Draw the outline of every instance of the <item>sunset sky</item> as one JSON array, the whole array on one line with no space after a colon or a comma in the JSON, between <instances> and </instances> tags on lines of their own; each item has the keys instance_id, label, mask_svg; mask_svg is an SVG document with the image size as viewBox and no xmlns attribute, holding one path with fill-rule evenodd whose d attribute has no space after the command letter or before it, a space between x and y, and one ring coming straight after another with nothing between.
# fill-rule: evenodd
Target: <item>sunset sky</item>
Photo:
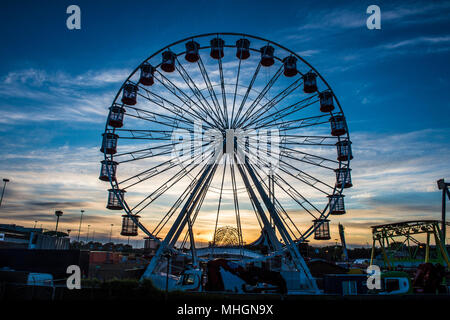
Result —
<instances>
[{"instance_id":1,"label":"sunset sky","mask_svg":"<svg viewBox=\"0 0 450 320\"><path fill-rule=\"evenodd\" d=\"M0 33L3 44L0 48L0 178L10 179L0 211L0 223L11 223L31 227L37 222L37 227L53 228L55 223L54 210L64 210L60 225L63 230L72 229L75 237L81 210L85 210L82 237L86 235L88 223L95 232L96 239L106 241L109 236L110 224L114 224L113 238L126 241L119 236L120 213L106 210L107 185L98 180L99 163L104 158L99 149L109 106L125 78L148 56L171 42L193 35L212 32L241 32L273 40L303 56L325 77L339 99L346 116L353 144L352 178L354 187L346 193L347 215L331 220L332 244L338 236L337 227L338 221L345 226L349 245L367 245L371 240L370 226L398 221L440 218L441 195L436 186L436 180L450 177L450 78L450 1L210 1L19 1L0 3ZM75 3L81 7L81 30L67 30L66 25L66 7ZM381 9L381 30L368 30L366 26L366 7L376 3ZM205 228L203 234L205 241L211 233Z\"/></svg>"}]
</instances>

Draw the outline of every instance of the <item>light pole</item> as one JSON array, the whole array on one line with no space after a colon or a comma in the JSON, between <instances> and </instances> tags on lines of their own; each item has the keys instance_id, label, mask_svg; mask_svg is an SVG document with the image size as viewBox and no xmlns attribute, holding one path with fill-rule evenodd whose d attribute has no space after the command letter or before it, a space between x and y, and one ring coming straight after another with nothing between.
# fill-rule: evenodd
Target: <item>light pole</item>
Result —
<instances>
[{"instance_id":1,"label":"light pole","mask_svg":"<svg viewBox=\"0 0 450 320\"><path fill-rule=\"evenodd\" d=\"M166 276L165 293L165 299L167 302L168 297L169 285L169 278L171 254L170 252L166 252L164 255L165 258L166 256L167 262Z\"/></svg>"},{"instance_id":2,"label":"light pole","mask_svg":"<svg viewBox=\"0 0 450 320\"><path fill-rule=\"evenodd\" d=\"M83 214L85 211L83 210L81 210L80 222L79 227L77 239L78 243L80 239L80 234L82 222Z\"/></svg>"},{"instance_id":3,"label":"light pole","mask_svg":"<svg viewBox=\"0 0 450 320\"><path fill-rule=\"evenodd\" d=\"M446 206L447 196L450 200L450 193L448 188L450 185L450 183L446 183L444 179L441 179L437 181L438 189L443 191L442 192L442 225L441 229L442 242L445 249L446 241Z\"/></svg>"},{"instance_id":4,"label":"light pole","mask_svg":"<svg viewBox=\"0 0 450 320\"><path fill-rule=\"evenodd\" d=\"M56 226L55 231L56 234L57 232L59 221L60 216L64 215L63 214L63 212L59 210L58 210L54 212L56 213L55 214L57 218Z\"/></svg>"},{"instance_id":5,"label":"light pole","mask_svg":"<svg viewBox=\"0 0 450 320\"><path fill-rule=\"evenodd\" d=\"M86 238L86 243L88 243L89 237L89 233L90 225L88 225L87 237Z\"/></svg>"},{"instance_id":6,"label":"light pole","mask_svg":"<svg viewBox=\"0 0 450 320\"><path fill-rule=\"evenodd\" d=\"M114 225L112 224L111 223L111 228L110 232L109 243L111 243L112 233L112 229Z\"/></svg>"},{"instance_id":7,"label":"light pole","mask_svg":"<svg viewBox=\"0 0 450 320\"><path fill-rule=\"evenodd\" d=\"M4 184L1 197L0 200L0 206L1 206L4 194L6 187L7 182L11 181L10 180L5 178L3 180Z\"/></svg>"},{"instance_id":8,"label":"light pole","mask_svg":"<svg viewBox=\"0 0 450 320\"><path fill-rule=\"evenodd\" d=\"M36 226L38 221L37 220L33 221L35 222L33 229L36 229Z\"/></svg>"}]
</instances>

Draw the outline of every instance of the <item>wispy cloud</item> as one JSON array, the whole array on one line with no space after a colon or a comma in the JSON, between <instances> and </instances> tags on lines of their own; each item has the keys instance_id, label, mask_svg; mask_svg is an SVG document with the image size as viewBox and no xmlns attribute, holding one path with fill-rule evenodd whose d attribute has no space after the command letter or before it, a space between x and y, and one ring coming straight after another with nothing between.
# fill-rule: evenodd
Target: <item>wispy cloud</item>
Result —
<instances>
[{"instance_id":1,"label":"wispy cloud","mask_svg":"<svg viewBox=\"0 0 450 320\"><path fill-rule=\"evenodd\" d=\"M93 71L88 71L82 74L72 75L61 71L50 73L44 70L31 68L23 70L12 71L0 79L0 94L3 98L1 105L3 115L0 123L7 124L26 122L61 121L102 122L109 106L122 81L126 78L128 70L120 69Z\"/></svg>"},{"instance_id":2,"label":"wispy cloud","mask_svg":"<svg viewBox=\"0 0 450 320\"><path fill-rule=\"evenodd\" d=\"M396 23L409 24L413 22L421 24L439 21L443 20L450 9L450 4L447 2L440 2L420 1L418 2L406 2L401 3L397 2L383 3L379 4L381 11L381 16L382 24L386 22L391 23ZM366 12L367 6L359 4L350 9L346 8L331 10L313 10L309 11L302 23L297 29L298 31L319 30L327 30L331 32L349 29L362 28L366 28L366 20L369 16Z\"/></svg>"},{"instance_id":3,"label":"wispy cloud","mask_svg":"<svg viewBox=\"0 0 450 320\"><path fill-rule=\"evenodd\" d=\"M126 77L130 72L130 70L124 69L90 70L84 73L74 75L59 71L51 73L45 70L39 69L31 68L29 69L19 70L10 72L2 78L2 83L8 85L27 84L33 87L38 87L55 85L58 87L98 87L110 84L123 82Z\"/></svg>"},{"instance_id":4,"label":"wispy cloud","mask_svg":"<svg viewBox=\"0 0 450 320\"><path fill-rule=\"evenodd\" d=\"M450 149L443 139L449 132L431 129L401 134L383 134L375 136L371 133L352 133L352 139L355 158L352 162L354 188L345 190L348 215L332 219L332 229L338 221L346 225L348 241L352 243L364 243L370 240L370 225L406 220L433 218L439 210L439 195L436 191L435 181L449 172L450 167L446 159L450 158ZM120 224L120 214L115 215L105 209L107 183L98 181L99 161L101 157L97 147L89 148L64 147L42 150L34 150L27 153L8 153L0 157L1 168L0 175L13 179L8 187L2 216L9 221L17 221L27 225L36 220L48 227L54 224L53 210L62 209L66 214L64 220L65 228L76 229L80 209L84 209L91 215L89 222L93 227L106 233L105 220L109 223ZM210 193L205 202L205 207L197 226L198 237L206 242L209 238L209 227L214 218L217 205L217 193ZM174 188L149 211L142 214L142 218L145 223L153 225L159 216L168 210L183 188ZM243 224L249 239L257 236L256 221L249 224ZM145 187L142 192L129 192L126 197L131 202L140 200L146 193ZM233 217L232 206L232 198L230 194L224 207L231 208L224 211L221 217ZM141 167L128 168L121 166L121 174L136 173ZM305 227L310 223L310 218L299 220L300 228ZM243 209L243 216L250 221L254 214ZM233 218L224 218L221 223L233 223Z\"/></svg>"},{"instance_id":5,"label":"wispy cloud","mask_svg":"<svg viewBox=\"0 0 450 320\"><path fill-rule=\"evenodd\" d=\"M447 36L428 37L424 36L392 43L389 43L381 46L384 48L389 49L394 49L406 47L410 46L427 45L439 45L443 44L445 45L450 43L450 35L445 35Z\"/></svg>"}]
</instances>

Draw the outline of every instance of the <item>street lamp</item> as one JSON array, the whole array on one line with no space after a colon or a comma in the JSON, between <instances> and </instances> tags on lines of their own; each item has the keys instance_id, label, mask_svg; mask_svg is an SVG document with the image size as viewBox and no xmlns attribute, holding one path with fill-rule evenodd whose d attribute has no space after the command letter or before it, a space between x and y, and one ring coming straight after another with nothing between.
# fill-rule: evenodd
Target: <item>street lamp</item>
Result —
<instances>
[{"instance_id":1,"label":"street lamp","mask_svg":"<svg viewBox=\"0 0 450 320\"><path fill-rule=\"evenodd\" d=\"M57 232L59 221L60 216L64 215L63 214L63 212L59 210L58 210L54 212L56 213L55 214L57 218L56 226L55 231L56 234Z\"/></svg>"},{"instance_id":2,"label":"street lamp","mask_svg":"<svg viewBox=\"0 0 450 320\"><path fill-rule=\"evenodd\" d=\"M78 243L80 239L81 223L82 224L83 213L86 211L82 210L81 211L80 221L78 233L77 239Z\"/></svg>"},{"instance_id":3,"label":"street lamp","mask_svg":"<svg viewBox=\"0 0 450 320\"><path fill-rule=\"evenodd\" d=\"M111 223L111 228L110 232L109 243L111 243L112 233L112 229L114 225L112 224Z\"/></svg>"},{"instance_id":4,"label":"street lamp","mask_svg":"<svg viewBox=\"0 0 450 320\"><path fill-rule=\"evenodd\" d=\"M165 291L165 299L167 302L168 297L169 281L170 266L171 258L171 253L170 251L165 253L164 252L164 256L167 260L166 278Z\"/></svg>"},{"instance_id":5,"label":"street lamp","mask_svg":"<svg viewBox=\"0 0 450 320\"><path fill-rule=\"evenodd\" d=\"M450 193L448 188L450 185L450 183L446 183L444 179L439 179L437 182L438 189L443 191L442 192L442 228L441 226L442 242L442 243L445 248L446 238L446 198L447 196L450 200Z\"/></svg>"},{"instance_id":6,"label":"street lamp","mask_svg":"<svg viewBox=\"0 0 450 320\"><path fill-rule=\"evenodd\" d=\"M6 187L7 182L11 181L10 180L5 178L3 180L4 184L1 197L0 200L0 206L1 206L4 194Z\"/></svg>"},{"instance_id":7,"label":"street lamp","mask_svg":"<svg viewBox=\"0 0 450 320\"><path fill-rule=\"evenodd\" d=\"M89 231L90 225L88 225L87 237L86 238L86 243L88 243L89 237Z\"/></svg>"}]
</instances>

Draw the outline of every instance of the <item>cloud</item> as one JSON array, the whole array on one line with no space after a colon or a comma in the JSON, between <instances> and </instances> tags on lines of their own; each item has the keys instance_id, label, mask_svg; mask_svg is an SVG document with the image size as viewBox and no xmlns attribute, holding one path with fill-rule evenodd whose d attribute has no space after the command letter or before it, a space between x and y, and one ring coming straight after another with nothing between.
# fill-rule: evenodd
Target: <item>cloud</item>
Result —
<instances>
[{"instance_id":1,"label":"cloud","mask_svg":"<svg viewBox=\"0 0 450 320\"><path fill-rule=\"evenodd\" d=\"M384 134L376 136L370 133L358 132L352 134L353 150L355 158L352 162L354 188L345 190L347 212L346 216L332 217L331 225L333 232L338 222L343 223L346 228L348 243L363 244L370 240L370 225L409 220L417 220L436 217L439 212L439 196L435 186L435 181L449 172L450 167L446 159L450 158L450 150L444 138L449 132L430 129L400 134ZM65 212L61 222L64 229L77 230L81 208L86 210L86 220L97 233L107 235L109 223L120 225L121 213L112 212L105 209L108 184L98 181L99 161L101 157L97 147L61 147L17 153L4 154L0 156L0 175L12 179L6 191L2 214L6 221L15 222L30 226L37 220L49 229L54 226L53 211L60 209ZM196 231L200 240L207 241L210 236L210 229L215 217L218 194L211 191L208 195L196 225ZM144 225L152 227L173 203L183 188L176 188L141 214ZM241 202L243 225L247 242L258 236L257 224L252 209L244 206ZM224 225L233 224L234 216L232 195L225 194L220 223ZM312 218L299 211L294 213L297 207L286 206L301 230L309 226ZM130 191L126 196L130 203L135 203L155 187L155 180L150 180L143 188L142 193ZM123 166L119 169L123 175L130 174L140 169ZM167 172L168 176L161 176L161 181L167 178L171 172ZM242 193L240 202L247 198ZM82 234L87 232L85 224ZM281 202L286 199L280 194ZM442 140L435 138L441 136Z\"/></svg>"},{"instance_id":2,"label":"cloud","mask_svg":"<svg viewBox=\"0 0 450 320\"><path fill-rule=\"evenodd\" d=\"M124 69L90 70L81 74L75 75L60 71L54 72L53 73L40 69L30 68L25 70L12 71L2 78L2 83L8 85L26 84L35 87L54 85L61 87L71 87L75 86L80 87L98 87L107 85L113 83L119 83L124 81L130 72L130 70Z\"/></svg>"},{"instance_id":3,"label":"cloud","mask_svg":"<svg viewBox=\"0 0 450 320\"><path fill-rule=\"evenodd\" d=\"M0 79L0 94L3 99L1 103L2 113L0 124L12 124L28 122L64 121L90 122L100 123L105 121L107 110L121 84L127 76L128 70L122 69L116 69L93 71L88 71L82 74L74 75L60 71L52 73L38 69L31 68L23 70L12 71Z\"/></svg>"},{"instance_id":4,"label":"cloud","mask_svg":"<svg viewBox=\"0 0 450 320\"><path fill-rule=\"evenodd\" d=\"M430 23L440 21L445 21L446 14L450 9L450 4L447 2L438 3L440 2L419 1L414 3L410 2L405 3L393 2L386 4L379 4L381 11L381 15L382 27L385 22L401 24L409 24L414 23L418 24L425 23ZM358 5L351 9L319 10L310 10L303 20L301 25L296 29L299 31L320 30L335 31L335 32L344 30L360 28L366 28L366 20L369 16L366 12L366 6L362 5Z\"/></svg>"},{"instance_id":5,"label":"cloud","mask_svg":"<svg viewBox=\"0 0 450 320\"><path fill-rule=\"evenodd\" d=\"M408 2L406 6L403 2L402 4L393 3L394 7L389 10L383 11L382 9L382 20L395 21L403 24L420 23L435 23L439 21L445 20L446 14L450 9L450 4L447 2L441 2L419 1L414 3Z\"/></svg>"},{"instance_id":6,"label":"cloud","mask_svg":"<svg viewBox=\"0 0 450 320\"><path fill-rule=\"evenodd\" d=\"M394 49L401 48L409 46L428 45L438 45L445 44L443 45L450 43L450 35L445 35L447 36L427 37L423 36L421 37L417 37L412 39L404 40L398 42L385 44L386 45L382 45L383 48L390 49Z\"/></svg>"},{"instance_id":7,"label":"cloud","mask_svg":"<svg viewBox=\"0 0 450 320\"><path fill-rule=\"evenodd\" d=\"M306 57L310 57L319 53L321 51L319 50L314 50L310 49L312 50L306 50L298 52L297 53L298 55Z\"/></svg>"}]
</instances>

